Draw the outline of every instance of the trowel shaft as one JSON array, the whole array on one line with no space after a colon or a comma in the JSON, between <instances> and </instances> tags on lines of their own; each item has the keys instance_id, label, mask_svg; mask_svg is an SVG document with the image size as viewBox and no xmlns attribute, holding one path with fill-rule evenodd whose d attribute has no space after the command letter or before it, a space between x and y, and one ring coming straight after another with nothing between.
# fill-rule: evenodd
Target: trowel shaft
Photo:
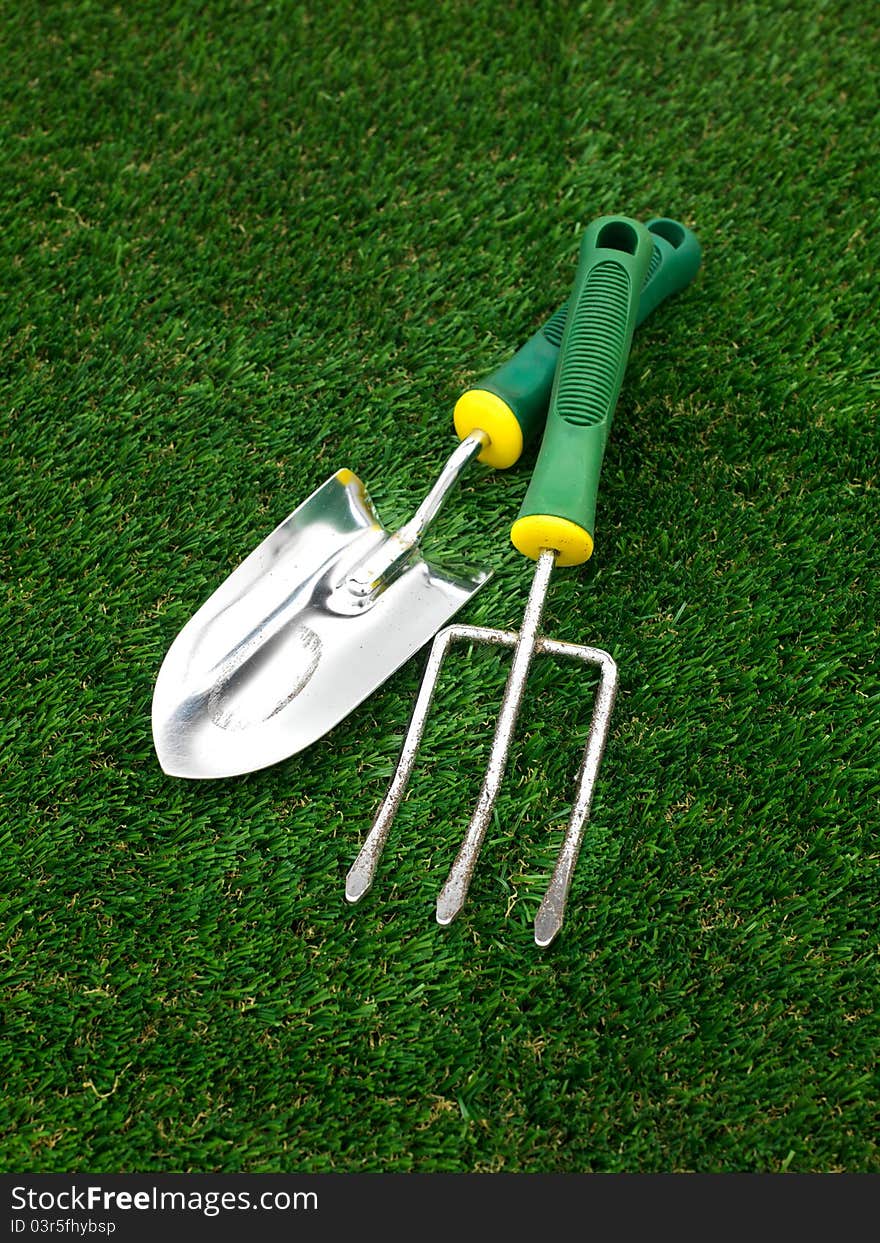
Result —
<instances>
[{"instance_id":1,"label":"trowel shaft","mask_svg":"<svg viewBox=\"0 0 880 1243\"><path fill-rule=\"evenodd\" d=\"M391 535L377 551L369 555L353 572L348 584L349 589L357 596L367 597L383 589L400 571L430 525L438 514L445 500L467 466L487 445L490 437L478 428L463 439L448 459L430 490L410 520Z\"/></svg>"}]
</instances>

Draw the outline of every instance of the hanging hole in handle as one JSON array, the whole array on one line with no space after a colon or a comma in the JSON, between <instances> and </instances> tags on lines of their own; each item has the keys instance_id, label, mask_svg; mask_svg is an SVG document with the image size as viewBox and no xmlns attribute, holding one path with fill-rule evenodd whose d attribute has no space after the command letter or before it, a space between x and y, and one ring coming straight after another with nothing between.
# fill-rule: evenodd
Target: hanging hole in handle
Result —
<instances>
[{"instance_id":1,"label":"hanging hole in handle","mask_svg":"<svg viewBox=\"0 0 880 1243\"><path fill-rule=\"evenodd\" d=\"M654 220L648 227L650 232L663 238L676 250L681 245L685 237L685 230L678 222L668 219Z\"/></svg>"},{"instance_id":2,"label":"hanging hole in handle","mask_svg":"<svg viewBox=\"0 0 880 1243\"><path fill-rule=\"evenodd\" d=\"M597 237L596 244L597 248L612 249L632 255L636 253L638 242L638 234L632 226L623 221L611 221L601 228Z\"/></svg>"}]
</instances>

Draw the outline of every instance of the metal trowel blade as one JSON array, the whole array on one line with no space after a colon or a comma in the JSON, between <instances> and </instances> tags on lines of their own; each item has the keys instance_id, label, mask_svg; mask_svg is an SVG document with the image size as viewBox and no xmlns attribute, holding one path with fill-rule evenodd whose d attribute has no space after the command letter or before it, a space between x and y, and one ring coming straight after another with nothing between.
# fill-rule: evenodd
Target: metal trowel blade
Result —
<instances>
[{"instance_id":1,"label":"metal trowel blade","mask_svg":"<svg viewBox=\"0 0 880 1243\"><path fill-rule=\"evenodd\" d=\"M167 653L156 682L152 708L153 739L161 767L170 775L196 779L234 776L266 767L303 750L343 719L439 630L491 576L489 571L453 576L415 551L399 574L378 594L364 601L346 586L353 570L389 538L359 478L341 469L313 493L242 562L181 630Z\"/></svg>"}]
</instances>

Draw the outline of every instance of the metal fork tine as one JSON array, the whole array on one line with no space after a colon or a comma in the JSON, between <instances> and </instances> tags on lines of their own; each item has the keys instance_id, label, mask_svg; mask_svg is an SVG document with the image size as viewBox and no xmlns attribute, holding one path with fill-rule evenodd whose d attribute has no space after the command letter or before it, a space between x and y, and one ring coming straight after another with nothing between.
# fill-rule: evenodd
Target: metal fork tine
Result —
<instances>
[{"instance_id":1,"label":"metal fork tine","mask_svg":"<svg viewBox=\"0 0 880 1243\"><path fill-rule=\"evenodd\" d=\"M439 631L434 640L399 760L390 787L360 851L346 878L346 899L352 903L359 901L371 887L392 824L407 787L421 741L443 660L459 627L451 626Z\"/></svg>"},{"instance_id":2,"label":"metal fork tine","mask_svg":"<svg viewBox=\"0 0 880 1243\"><path fill-rule=\"evenodd\" d=\"M444 659L453 642L469 641L498 646L514 647L518 640L518 633L482 627L454 624L439 631L433 642L398 763L386 796L359 853L346 878L346 899L354 904L367 893L373 882L392 824L405 794L423 736Z\"/></svg>"},{"instance_id":3,"label":"metal fork tine","mask_svg":"<svg viewBox=\"0 0 880 1243\"><path fill-rule=\"evenodd\" d=\"M483 784L465 838L437 900L436 913L437 922L444 926L452 922L463 906L489 821L506 768L511 743L521 705L531 661L535 651L544 603L557 554L553 549L545 549L540 554L526 606L498 719Z\"/></svg>"},{"instance_id":4,"label":"metal fork tine","mask_svg":"<svg viewBox=\"0 0 880 1243\"><path fill-rule=\"evenodd\" d=\"M543 948L550 944L561 928L572 877L577 861L584 831L590 812L596 780L607 740L618 683L618 669L610 654L600 649L572 645L545 639L542 643L543 650L555 655L573 657L597 666L600 671L600 684L595 698L589 733L577 781L577 792L562 847L559 852L552 877L535 918L534 933L536 944Z\"/></svg>"}]
</instances>

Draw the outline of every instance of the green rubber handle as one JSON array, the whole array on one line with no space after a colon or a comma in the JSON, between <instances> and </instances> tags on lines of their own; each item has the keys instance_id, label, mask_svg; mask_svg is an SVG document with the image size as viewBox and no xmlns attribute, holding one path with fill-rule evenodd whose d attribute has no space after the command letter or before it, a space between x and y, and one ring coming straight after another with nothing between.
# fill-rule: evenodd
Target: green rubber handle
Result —
<instances>
[{"instance_id":1,"label":"green rubber handle","mask_svg":"<svg viewBox=\"0 0 880 1243\"><path fill-rule=\"evenodd\" d=\"M525 447L539 435L544 425L568 309L566 301L511 358L463 394L456 408L456 428L462 438L486 420L484 392L497 399L488 406L495 417L496 445L480 457L491 465L506 467L514 464ZM640 325L662 301L686 287L696 274L701 262L701 248L695 234L683 224L670 218L657 217L646 225L654 240L651 261L640 295L636 324ZM516 420L512 426L504 426L504 414Z\"/></svg>"},{"instance_id":2,"label":"green rubber handle","mask_svg":"<svg viewBox=\"0 0 880 1243\"><path fill-rule=\"evenodd\" d=\"M648 274L641 289L636 327L640 326L661 302L684 289L694 278L700 266L702 254L700 244L695 234L684 225L673 219L665 217L654 217L645 226L652 235L654 247Z\"/></svg>"},{"instance_id":3,"label":"green rubber handle","mask_svg":"<svg viewBox=\"0 0 880 1243\"><path fill-rule=\"evenodd\" d=\"M527 555L537 557L543 547L557 549L559 565L579 564L592 554L596 499L603 456L628 358L639 309L640 292L651 265L655 239L644 225L621 215L595 220L585 231L552 388L546 428L535 470L511 536L515 546Z\"/></svg>"}]
</instances>

